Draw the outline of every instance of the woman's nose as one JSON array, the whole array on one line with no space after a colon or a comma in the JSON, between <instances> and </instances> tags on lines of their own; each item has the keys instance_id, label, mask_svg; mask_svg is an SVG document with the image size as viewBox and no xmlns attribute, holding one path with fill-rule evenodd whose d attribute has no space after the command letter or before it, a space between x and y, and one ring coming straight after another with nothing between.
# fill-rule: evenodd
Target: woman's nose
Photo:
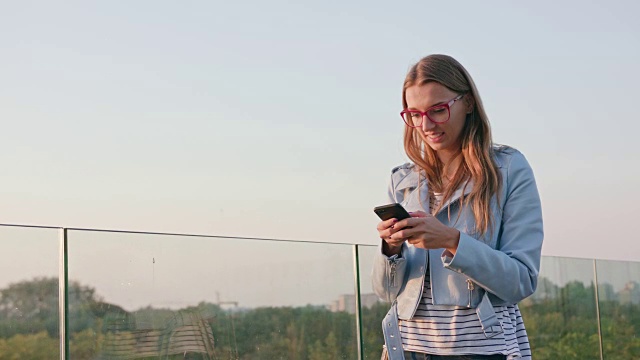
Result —
<instances>
[{"instance_id":1,"label":"woman's nose","mask_svg":"<svg viewBox=\"0 0 640 360\"><path fill-rule=\"evenodd\" d=\"M429 130L435 127L435 125L427 116L423 116L422 123L422 130L425 131Z\"/></svg>"}]
</instances>

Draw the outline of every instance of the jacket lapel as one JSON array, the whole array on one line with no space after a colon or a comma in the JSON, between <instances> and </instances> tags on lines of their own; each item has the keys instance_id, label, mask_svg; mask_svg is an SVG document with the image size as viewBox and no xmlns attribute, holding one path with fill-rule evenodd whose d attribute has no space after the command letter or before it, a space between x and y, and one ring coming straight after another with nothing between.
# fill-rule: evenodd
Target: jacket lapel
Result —
<instances>
[{"instance_id":1,"label":"jacket lapel","mask_svg":"<svg viewBox=\"0 0 640 360\"><path fill-rule=\"evenodd\" d=\"M445 202L441 208L440 212L447 208L450 204L458 200L463 194L466 196L472 191L474 184L473 180L469 180L467 183L463 184L461 188L457 189L452 195L450 199ZM498 168L501 169L504 165L499 157L494 156L494 160L495 160Z\"/></svg>"},{"instance_id":2,"label":"jacket lapel","mask_svg":"<svg viewBox=\"0 0 640 360\"><path fill-rule=\"evenodd\" d=\"M428 185L424 178L422 184L419 185L422 187L420 192L412 192L419 186L418 182L420 179L418 172L413 170L399 182L395 187L395 192L402 195L403 202L407 205L414 205L416 209L425 210L418 204L422 204L424 200L428 205ZM466 196L473 190L474 183L471 179L467 183L463 184L461 188L457 189L447 201L443 204L439 213L443 211L451 204L460 199L463 194ZM498 168L503 168L504 165L499 157L494 157ZM418 193L422 193L424 199L418 199ZM412 203L416 200L416 204ZM406 209L410 211L415 211L413 210ZM410 194L412 196L406 196Z\"/></svg>"},{"instance_id":3,"label":"jacket lapel","mask_svg":"<svg viewBox=\"0 0 640 360\"><path fill-rule=\"evenodd\" d=\"M440 210L440 212L441 212L447 208L450 204L456 201L464 194L465 196L469 194L472 190L474 184L472 180L469 180L469 181L462 185L462 187L457 189L452 195L442 206Z\"/></svg>"}]
</instances>

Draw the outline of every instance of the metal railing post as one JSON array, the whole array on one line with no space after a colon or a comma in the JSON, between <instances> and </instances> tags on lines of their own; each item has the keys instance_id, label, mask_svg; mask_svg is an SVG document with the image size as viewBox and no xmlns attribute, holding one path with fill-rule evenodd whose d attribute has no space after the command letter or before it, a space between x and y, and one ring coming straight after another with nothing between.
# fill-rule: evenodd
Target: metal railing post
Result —
<instances>
[{"instance_id":1,"label":"metal railing post","mask_svg":"<svg viewBox=\"0 0 640 360\"><path fill-rule=\"evenodd\" d=\"M67 268L68 264L67 239L67 228L61 228L59 238L59 277L58 281L59 285L59 330L60 352L60 360L69 360L68 322L68 298L67 294L68 288L68 273Z\"/></svg>"},{"instance_id":2,"label":"metal railing post","mask_svg":"<svg viewBox=\"0 0 640 360\"><path fill-rule=\"evenodd\" d=\"M356 328L357 350L358 355L357 359L364 360L363 347L362 324L361 302L360 283L359 258L358 245L353 244L353 249L354 278L355 290L355 308Z\"/></svg>"},{"instance_id":3,"label":"metal railing post","mask_svg":"<svg viewBox=\"0 0 640 360\"><path fill-rule=\"evenodd\" d=\"M596 307L597 323L598 337L599 341L600 359L602 360L604 359L603 348L603 341L602 336L601 321L599 303L599 293L598 284L597 267L597 263L596 259L593 259L594 279L595 299Z\"/></svg>"}]
</instances>

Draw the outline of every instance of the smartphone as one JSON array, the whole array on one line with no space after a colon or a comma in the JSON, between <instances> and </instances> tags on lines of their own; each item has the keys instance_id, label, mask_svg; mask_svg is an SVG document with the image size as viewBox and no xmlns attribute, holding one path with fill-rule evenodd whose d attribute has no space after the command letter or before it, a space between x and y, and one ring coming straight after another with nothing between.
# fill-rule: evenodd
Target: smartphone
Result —
<instances>
[{"instance_id":1,"label":"smartphone","mask_svg":"<svg viewBox=\"0 0 640 360\"><path fill-rule=\"evenodd\" d=\"M398 220L402 220L407 218L411 218L411 216L398 202L393 204L383 205L374 208L374 212L383 220L387 220L392 218L396 218Z\"/></svg>"}]
</instances>

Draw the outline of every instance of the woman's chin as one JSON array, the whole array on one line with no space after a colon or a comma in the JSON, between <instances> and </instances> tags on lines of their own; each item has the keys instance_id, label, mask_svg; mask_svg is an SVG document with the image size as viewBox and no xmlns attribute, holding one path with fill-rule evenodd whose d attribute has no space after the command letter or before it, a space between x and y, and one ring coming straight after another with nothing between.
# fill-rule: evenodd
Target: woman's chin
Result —
<instances>
[{"instance_id":1,"label":"woman's chin","mask_svg":"<svg viewBox=\"0 0 640 360\"><path fill-rule=\"evenodd\" d=\"M445 149L445 147L443 143L435 143L428 141L427 140L427 145L434 151L439 151Z\"/></svg>"}]
</instances>

